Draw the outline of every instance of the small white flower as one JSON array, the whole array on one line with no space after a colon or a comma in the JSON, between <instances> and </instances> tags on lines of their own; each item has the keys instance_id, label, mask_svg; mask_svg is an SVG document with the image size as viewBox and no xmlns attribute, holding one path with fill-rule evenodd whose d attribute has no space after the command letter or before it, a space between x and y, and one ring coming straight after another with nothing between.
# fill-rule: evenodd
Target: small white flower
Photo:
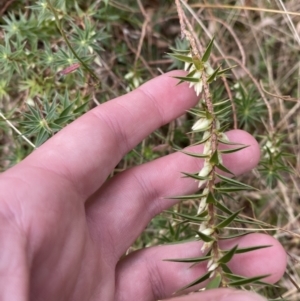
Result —
<instances>
[{"instance_id":1,"label":"small white flower","mask_svg":"<svg viewBox=\"0 0 300 301\"><path fill-rule=\"evenodd\" d=\"M184 64L184 70L186 71L190 70L188 71L191 71L195 69L195 68L194 64L190 63L186 62ZM188 53L187 55L188 57L192 57L191 53ZM189 68L191 64L192 64L192 67L189 69Z\"/></svg>"},{"instance_id":2,"label":"small white flower","mask_svg":"<svg viewBox=\"0 0 300 301\"><path fill-rule=\"evenodd\" d=\"M218 263L214 263L216 262L212 263L210 267L208 268L208 272L213 271L218 267Z\"/></svg>"},{"instance_id":3,"label":"small white flower","mask_svg":"<svg viewBox=\"0 0 300 301\"><path fill-rule=\"evenodd\" d=\"M208 63L210 62L206 62L204 65L205 70L208 76L212 75L214 72L214 71L210 64Z\"/></svg>"},{"instance_id":4,"label":"small white flower","mask_svg":"<svg viewBox=\"0 0 300 301\"><path fill-rule=\"evenodd\" d=\"M214 231L214 229L210 228L206 228L205 230L201 231L201 233L208 236L211 235Z\"/></svg>"},{"instance_id":5,"label":"small white flower","mask_svg":"<svg viewBox=\"0 0 300 301\"><path fill-rule=\"evenodd\" d=\"M209 242L205 242L202 247L201 250L202 254L203 253L211 247L213 243L213 241Z\"/></svg>"},{"instance_id":6,"label":"small white flower","mask_svg":"<svg viewBox=\"0 0 300 301\"><path fill-rule=\"evenodd\" d=\"M192 130L195 131L202 130L208 128L212 122L212 120L205 118L201 118L193 125Z\"/></svg>"},{"instance_id":7,"label":"small white flower","mask_svg":"<svg viewBox=\"0 0 300 301\"><path fill-rule=\"evenodd\" d=\"M207 140L209 141L206 141L205 146L204 144L203 154L211 154L211 139Z\"/></svg>"},{"instance_id":8,"label":"small white flower","mask_svg":"<svg viewBox=\"0 0 300 301\"><path fill-rule=\"evenodd\" d=\"M203 168L201 169L198 175L201 177L205 177L208 176L211 171L213 167L211 163L207 160L205 160Z\"/></svg>"},{"instance_id":9,"label":"small white flower","mask_svg":"<svg viewBox=\"0 0 300 301\"><path fill-rule=\"evenodd\" d=\"M220 133L220 139L221 139L227 142L231 142L230 141L226 134L224 133Z\"/></svg>"}]
</instances>

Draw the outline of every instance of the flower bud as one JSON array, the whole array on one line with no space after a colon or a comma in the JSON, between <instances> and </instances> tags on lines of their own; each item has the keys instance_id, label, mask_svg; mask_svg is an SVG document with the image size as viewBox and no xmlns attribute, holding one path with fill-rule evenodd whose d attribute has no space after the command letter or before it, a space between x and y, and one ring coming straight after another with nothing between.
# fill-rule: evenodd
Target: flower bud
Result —
<instances>
[{"instance_id":1,"label":"flower bud","mask_svg":"<svg viewBox=\"0 0 300 301\"><path fill-rule=\"evenodd\" d=\"M212 120L205 118L201 118L193 125L192 130L195 131L200 131L205 129L210 126L210 125L212 122Z\"/></svg>"}]
</instances>

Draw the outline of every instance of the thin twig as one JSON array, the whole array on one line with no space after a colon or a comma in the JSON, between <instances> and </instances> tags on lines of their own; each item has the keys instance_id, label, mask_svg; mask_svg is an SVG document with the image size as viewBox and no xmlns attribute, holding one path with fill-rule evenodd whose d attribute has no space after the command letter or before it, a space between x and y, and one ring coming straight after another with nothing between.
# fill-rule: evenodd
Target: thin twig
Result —
<instances>
[{"instance_id":1,"label":"thin twig","mask_svg":"<svg viewBox=\"0 0 300 301\"><path fill-rule=\"evenodd\" d=\"M10 127L19 135L20 135L23 140L24 140L31 146L35 149L36 149L36 146L27 138L9 121L3 114L0 110L0 118L1 116L4 120L9 126Z\"/></svg>"},{"instance_id":2,"label":"thin twig","mask_svg":"<svg viewBox=\"0 0 300 301\"><path fill-rule=\"evenodd\" d=\"M136 68L137 62L140 56L141 51L143 43L146 33L147 28L150 22L150 18L149 14L147 14L140 0L137 0L139 7L145 19L142 26L141 34L138 45L138 48L136 52L136 55L134 63L135 68Z\"/></svg>"}]
</instances>

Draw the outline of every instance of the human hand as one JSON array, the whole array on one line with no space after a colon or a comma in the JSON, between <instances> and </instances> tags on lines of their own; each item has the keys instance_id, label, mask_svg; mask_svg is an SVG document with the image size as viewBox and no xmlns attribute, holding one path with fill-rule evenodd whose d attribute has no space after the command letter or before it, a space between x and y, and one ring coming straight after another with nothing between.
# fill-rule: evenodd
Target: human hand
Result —
<instances>
[{"instance_id":1,"label":"human hand","mask_svg":"<svg viewBox=\"0 0 300 301\"><path fill-rule=\"evenodd\" d=\"M185 85L176 86L176 81L166 74L151 81L132 92L95 108L62 130L19 164L0 175L0 280L0 299L4 301L47 300L89 300L124 301L135 300L148 301L170 297L172 293L205 272L205 265L199 265L193 268L181 263L166 262L161 259L200 256L201 242L197 242L148 248L131 254L123 258L122 256L154 216L177 202L161 198L165 196L189 194L197 190L197 184L193 180L181 178L180 171L197 172L202 163L198 160L179 153L172 154L149 163L129 169L107 181L107 177L124 155L157 128L182 114L196 103L197 99L193 91ZM271 274L267 281L275 282L283 275L287 257L280 244L269 235L253 234L226 242L223 248L230 248L238 243L240 247L255 245L273 245L273 247L235 256L230 263L231 269L238 274L249 276L260 274ZM258 163L259 149L255 140L248 134L242 131L232 131L227 134L231 140L251 146L236 153L224 156L224 164L237 175L252 169ZM178 300L222 300L259 301L261 297L227 289L220 289L183 297Z\"/></svg>"}]
</instances>

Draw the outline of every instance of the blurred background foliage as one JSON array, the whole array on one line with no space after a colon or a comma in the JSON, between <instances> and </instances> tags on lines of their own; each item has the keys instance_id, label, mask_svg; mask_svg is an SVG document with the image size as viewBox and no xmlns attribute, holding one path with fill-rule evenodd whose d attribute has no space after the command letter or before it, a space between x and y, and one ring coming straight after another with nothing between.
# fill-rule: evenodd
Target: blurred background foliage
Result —
<instances>
[{"instance_id":1,"label":"blurred background foliage","mask_svg":"<svg viewBox=\"0 0 300 301\"><path fill-rule=\"evenodd\" d=\"M176 11L173 1L140 0L50 0L54 12L50 9L47 0L7 0L0 3L0 171L4 171L18 162L69 123L92 108L136 88L146 81L168 70L183 68L183 64L166 56L171 47L183 50L187 49L187 43L180 39L180 28ZM254 192L236 194L228 206L235 210L244 206L243 214L265 222L270 233L280 240L287 250L289 262L287 277L280 282L285 289L281 291L269 289L266 293L270 298L281 297L290 300L299 300L299 293L294 283L300 283L300 227L299 223L300 203L299 191L300 89L299 81L300 75L299 55L300 43L300 2L291 0L257 1L248 0L226 1L188 1L194 15L190 14L190 20L203 45L207 44L211 36L215 34L215 45L212 57L214 67L221 63L224 68L237 65L227 76L228 90L221 81L214 85L214 99L232 98L235 104L231 127L235 116L238 128L246 130L255 136L260 143L262 155L260 165L250 173L241 177L242 181L261 189ZM131 152L126 155L116 168L113 174L173 152L175 147L184 147L195 142L197 137L187 134L194 121L192 114L187 113L178 119L154 132ZM128 252L142 247L192 238L194 234L192 227L187 227L179 216L171 213L158 215ZM189 213L197 211L197 205L191 200L174 206L172 212ZM274 133L270 132L271 115L274 123ZM295 14L283 14L285 10Z\"/></svg>"}]
</instances>

